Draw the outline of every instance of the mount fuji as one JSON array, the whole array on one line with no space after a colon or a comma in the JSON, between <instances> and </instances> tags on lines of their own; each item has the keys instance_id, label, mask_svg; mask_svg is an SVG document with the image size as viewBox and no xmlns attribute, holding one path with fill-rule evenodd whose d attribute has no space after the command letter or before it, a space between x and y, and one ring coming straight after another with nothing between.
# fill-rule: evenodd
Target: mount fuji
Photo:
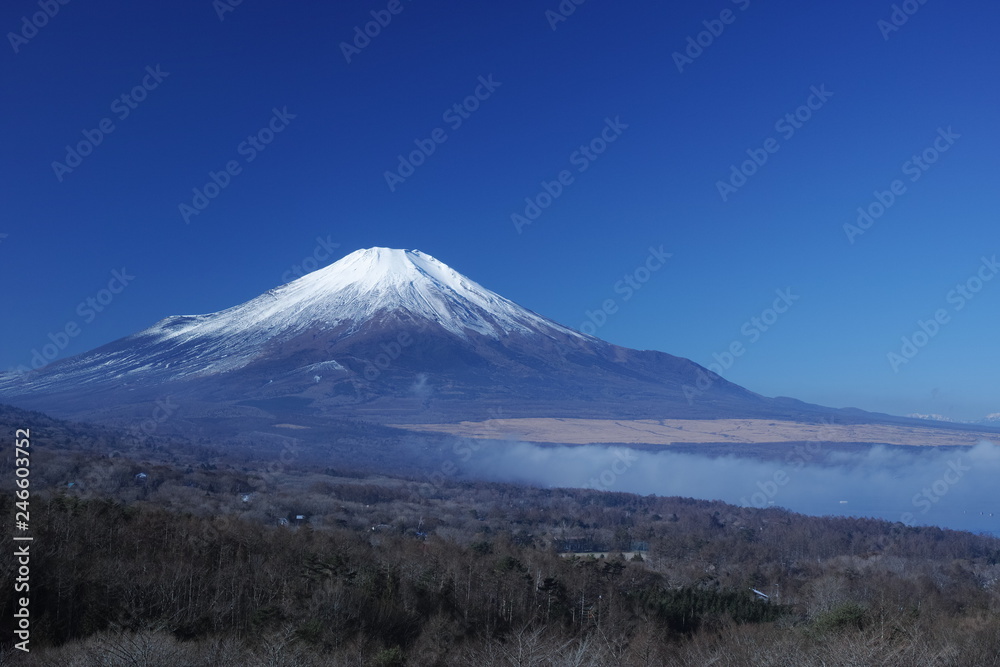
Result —
<instances>
[{"instance_id":1,"label":"mount fuji","mask_svg":"<svg viewBox=\"0 0 1000 667\"><path fill-rule=\"evenodd\" d=\"M505 417L640 419L697 419L752 418L815 420L834 411L848 421L911 421L852 410L832 410L785 398L769 399L729 382L689 360L656 351L639 351L617 346L556 323L489 290L421 251L373 248L353 252L334 263L237 306L212 314L169 317L138 333L25 374L0 374L0 402L84 420L113 421L153 415L166 399L189 425L224 420L232 431L258 430L265 421L322 424L324 419L356 419L385 423L427 423L491 418L501 411Z\"/></svg>"}]
</instances>

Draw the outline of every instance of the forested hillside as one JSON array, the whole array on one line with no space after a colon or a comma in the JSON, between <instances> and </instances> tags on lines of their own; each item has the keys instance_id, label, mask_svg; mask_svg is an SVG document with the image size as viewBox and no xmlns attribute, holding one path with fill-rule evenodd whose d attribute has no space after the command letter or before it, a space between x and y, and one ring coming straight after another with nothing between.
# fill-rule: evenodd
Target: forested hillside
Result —
<instances>
[{"instance_id":1,"label":"forested hillside","mask_svg":"<svg viewBox=\"0 0 1000 667\"><path fill-rule=\"evenodd\" d=\"M688 499L355 474L330 468L233 461L192 445L156 459L159 446L61 426L67 439L40 457L32 505L32 653L11 650L10 633L3 634L2 664L49 665L889 665L986 665L1000 660L1000 539L865 519L821 518ZM2 513L7 526L14 521L11 462L4 456ZM3 587L0 599L5 619L14 614L13 588ZM0 559L4 580L13 580L13 560ZM116 446L114 457L100 452L105 446Z\"/></svg>"}]
</instances>

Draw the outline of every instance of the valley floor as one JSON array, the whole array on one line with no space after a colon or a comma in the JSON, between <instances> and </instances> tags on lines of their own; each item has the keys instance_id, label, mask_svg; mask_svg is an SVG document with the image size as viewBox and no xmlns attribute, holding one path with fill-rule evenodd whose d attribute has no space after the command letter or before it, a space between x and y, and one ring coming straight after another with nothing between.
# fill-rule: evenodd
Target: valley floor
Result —
<instances>
[{"instance_id":1,"label":"valley floor","mask_svg":"<svg viewBox=\"0 0 1000 667\"><path fill-rule=\"evenodd\" d=\"M999 439L996 432L956 431L928 428L879 424L833 424L750 419L691 420L679 419L643 420L580 419L572 418L502 418L476 422L394 425L398 428L419 432L431 432L478 439L513 439L538 443L579 444L600 444L604 443L665 445L703 443L751 444L789 442L858 443L922 446L973 446L982 440Z\"/></svg>"},{"instance_id":2,"label":"valley floor","mask_svg":"<svg viewBox=\"0 0 1000 667\"><path fill-rule=\"evenodd\" d=\"M31 654L14 650L10 634L0 638L0 666L56 667L183 666L398 667L408 666L699 667L872 665L962 667L1000 664L1000 540L968 533L861 518L810 517L775 508L738 507L721 502L579 489L550 489L431 476L374 475L335 466L344 443L336 443L325 466L292 455L282 461L156 437L121 436L104 429L58 422L39 414L0 410L0 426L32 428ZM0 459L0 518L12 527L17 510L12 456ZM15 604L13 586L0 588L0 606L10 618ZM0 559L0 570L12 581L16 565L11 557Z\"/></svg>"}]
</instances>

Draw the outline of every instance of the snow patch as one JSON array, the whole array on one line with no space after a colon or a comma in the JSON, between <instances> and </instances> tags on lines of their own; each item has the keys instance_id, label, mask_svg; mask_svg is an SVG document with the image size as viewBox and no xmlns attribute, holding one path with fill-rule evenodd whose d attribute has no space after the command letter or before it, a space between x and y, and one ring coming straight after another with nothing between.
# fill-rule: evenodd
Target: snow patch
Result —
<instances>
[{"instance_id":1,"label":"snow patch","mask_svg":"<svg viewBox=\"0 0 1000 667\"><path fill-rule=\"evenodd\" d=\"M391 316L411 321L419 328L421 322L433 323L462 338L474 333L498 340L512 334L549 337L568 336L590 341L595 339L544 318L487 289L419 250L402 250L377 247L355 251L332 264L229 309L210 314L171 316L121 342L111 352L102 349L61 362L59 369L46 369L30 379L33 391L71 379L81 383L134 373L139 376L168 373L174 380L234 371L268 355L269 347L316 328L346 327L345 336L357 331L369 320ZM345 371L344 367L332 359L300 369L316 378L323 372ZM11 388L15 382L7 377L0 379L0 388Z\"/></svg>"}]
</instances>

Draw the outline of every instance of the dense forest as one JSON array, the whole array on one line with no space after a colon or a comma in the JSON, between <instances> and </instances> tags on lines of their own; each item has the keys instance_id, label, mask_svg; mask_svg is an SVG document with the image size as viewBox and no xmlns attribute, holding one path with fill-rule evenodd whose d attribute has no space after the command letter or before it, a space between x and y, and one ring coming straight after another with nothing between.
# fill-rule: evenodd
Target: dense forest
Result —
<instances>
[{"instance_id":1,"label":"dense forest","mask_svg":"<svg viewBox=\"0 0 1000 667\"><path fill-rule=\"evenodd\" d=\"M866 519L805 517L778 509L737 508L723 503L570 489L549 489L403 476L389 477L304 464L241 460L191 443L168 443L18 414L37 428L32 504L31 654L14 650L11 631L0 636L0 664L65 666L158 665L341 665L997 665L1000 657L1000 539ZM12 428L3 448L0 511L6 526L14 523ZM14 614L14 591L9 584L0 593L5 628ZM10 557L0 560L4 581L13 581L16 565Z\"/></svg>"}]
</instances>

